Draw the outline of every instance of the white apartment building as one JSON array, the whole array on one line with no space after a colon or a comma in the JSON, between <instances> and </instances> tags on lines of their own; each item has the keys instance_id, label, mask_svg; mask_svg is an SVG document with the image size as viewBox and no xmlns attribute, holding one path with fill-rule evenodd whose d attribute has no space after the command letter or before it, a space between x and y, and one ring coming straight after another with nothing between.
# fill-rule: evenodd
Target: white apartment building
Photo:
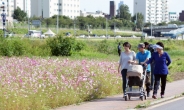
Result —
<instances>
[{"instance_id":1,"label":"white apartment building","mask_svg":"<svg viewBox=\"0 0 184 110\"><path fill-rule=\"evenodd\" d=\"M47 18L51 17L55 15L63 15L68 16L68 17L73 19L78 16L80 16L80 0L31 0L31 16L42 17L43 15L43 18Z\"/></svg>"},{"instance_id":2,"label":"white apartment building","mask_svg":"<svg viewBox=\"0 0 184 110\"><path fill-rule=\"evenodd\" d=\"M27 13L28 17L32 16L31 15L31 0L14 0L14 9L18 9L16 8L18 7L22 10Z\"/></svg>"},{"instance_id":3,"label":"white apartment building","mask_svg":"<svg viewBox=\"0 0 184 110\"><path fill-rule=\"evenodd\" d=\"M5 12L7 17L12 17L14 12L14 0L0 0L0 5L2 6L4 4L2 4L4 1L5 8ZM2 8L1 11L2 13ZM8 1L9 1L9 2L8 3Z\"/></svg>"},{"instance_id":4,"label":"white apartment building","mask_svg":"<svg viewBox=\"0 0 184 110\"><path fill-rule=\"evenodd\" d=\"M80 16L81 16L85 17L90 15L94 17L105 17L104 13L100 11L92 12L86 12L80 11Z\"/></svg>"},{"instance_id":5,"label":"white apartment building","mask_svg":"<svg viewBox=\"0 0 184 110\"><path fill-rule=\"evenodd\" d=\"M169 12L169 21L176 21L180 18L179 17L176 12Z\"/></svg>"},{"instance_id":6,"label":"white apartment building","mask_svg":"<svg viewBox=\"0 0 184 110\"><path fill-rule=\"evenodd\" d=\"M134 15L136 15L136 13L142 13L144 16L144 21L146 22L150 22L154 24L157 24L163 22L167 22L169 21L168 14L168 0L134 0Z\"/></svg>"}]
</instances>

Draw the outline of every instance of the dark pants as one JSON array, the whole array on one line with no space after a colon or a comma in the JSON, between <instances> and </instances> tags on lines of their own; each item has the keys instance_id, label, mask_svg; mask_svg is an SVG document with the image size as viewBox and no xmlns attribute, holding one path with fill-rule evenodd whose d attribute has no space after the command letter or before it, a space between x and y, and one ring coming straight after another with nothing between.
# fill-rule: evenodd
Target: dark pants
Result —
<instances>
[{"instance_id":1,"label":"dark pants","mask_svg":"<svg viewBox=\"0 0 184 110\"><path fill-rule=\"evenodd\" d=\"M121 50L118 50L119 57L121 54Z\"/></svg>"},{"instance_id":2,"label":"dark pants","mask_svg":"<svg viewBox=\"0 0 184 110\"><path fill-rule=\"evenodd\" d=\"M154 69L155 65L153 61L151 64L151 86L150 84L152 90L154 86L154 79L155 81L154 73Z\"/></svg>"},{"instance_id":3,"label":"dark pants","mask_svg":"<svg viewBox=\"0 0 184 110\"><path fill-rule=\"evenodd\" d=\"M121 72L122 76L122 83L123 93L125 93L126 86L126 82L127 78L126 80L127 73L127 69L123 69Z\"/></svg>"},{"instance_id":4,"label":"dark pants","mask_svg":"<svg viewBox=\"0 0 184 110\"><path fill-rule=\"evenodd\" d=\"M152 73L148 72L147 72L145 84L146 86L146 90L149 94L150 90L150 84L151 86L150 79L151 75L150 74Z\"/></svg>"},{"instance_id":5,"label":"dark pants","mask_svg":"<svg viewBox=\"0 0 184 110\"><path fill-rule=\"evenodd\" d=\"M158 88L160 84L160 78L161 80L161 95L164 95L165 92L166 82L167 75L165 75L155 74L155 78L154 89L153 94L156 95L157 93Z\"/></svg>"}]
</instances>

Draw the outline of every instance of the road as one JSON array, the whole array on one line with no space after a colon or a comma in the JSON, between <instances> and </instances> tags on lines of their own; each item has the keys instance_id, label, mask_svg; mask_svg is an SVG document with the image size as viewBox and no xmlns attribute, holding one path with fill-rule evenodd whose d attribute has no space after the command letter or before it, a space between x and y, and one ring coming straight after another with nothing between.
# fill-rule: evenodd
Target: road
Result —
<instances>
[{"instance_id":1,"label":"road","mask_svg":"<svg viewBox=\"0 0 184 110\"><path fill-rule=\"evenodd\" d=\"M180 97L182 98L179 98L169 101L156 105L146 109L144 110L184 110L184 97Z\"/></svg>"}]
</instances>

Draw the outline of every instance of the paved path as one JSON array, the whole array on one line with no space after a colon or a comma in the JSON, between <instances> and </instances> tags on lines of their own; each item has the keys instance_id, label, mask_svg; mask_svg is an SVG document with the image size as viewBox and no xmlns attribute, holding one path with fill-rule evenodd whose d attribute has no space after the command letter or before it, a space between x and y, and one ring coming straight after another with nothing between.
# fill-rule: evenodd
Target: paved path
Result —
<instances>
[{"instance_id":1,"label":"paved path","mask_svg":"<svg viewBox=\"0 0 184 110\"><path fill-rule=\"evenodd\" d=\"M177 98L177 99L165 102L161 104L159 104L155 106L149 108L146 110L183 110L184 108L184 103L183 105L184 99L184 97L180 97L182 98Z\"/></svg>"},{"instance_id":2,"label":"paved path","mask_svg":"<svg viewBox=\"0 0 184 110\"><path fill-rule=\"evenodd\" d=\"M125 100L121 97L124 95L115 95L117 96L113 96L102 99L92 101L83 103L79 105L74 105L58 108L54 110L124 110L131 109L135 108L138 104L142 104L147 101L142 101L138 98L131 98L131 100L129 101L123 101ZM166 88L165 97L168 97L181 94L182 93L184 93L184 89L183 84L184 84L184 80L179 80L181 81L176 81L171 83L167 83ZM149 98L147 100L153 101L155 99ZM160 93L160 88L158 92L159 93ZM158 97L160 97L160 96L158 93Z\"/></svg>"}]
</instances>

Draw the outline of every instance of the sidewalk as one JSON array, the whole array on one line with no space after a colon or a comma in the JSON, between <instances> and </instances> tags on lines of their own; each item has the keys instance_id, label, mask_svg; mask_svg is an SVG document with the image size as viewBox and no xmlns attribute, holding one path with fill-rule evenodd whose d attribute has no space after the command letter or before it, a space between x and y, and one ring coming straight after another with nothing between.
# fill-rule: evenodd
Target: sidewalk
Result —
<instances>
[{"instance_id":1,"label":"sidewalk","mask_svg":"<svg viewBox=\"0 0 184 110\"><path fill-rule=\"evenodd\" d=\"M122 96L124 95L118 95L109 97L102 99L92 101L83 103L79 105L75 105L67 106L55 109L56 110L119 110L134 109L137 105L142 104L148 100L152 101L156 101L155 100L151 98L152 94L152 92L150 98L146 98L148 99L146 101L142 101L138 98L133 98L132 96L131 100L125 101L124 100ZM167 83L166 87L165 98L181 94L182 93L184 93L184 89L183 84L184 84L184 80L180 80L171 83ZM158 93L157 97L160 98L160 96ZM160 92L160 88L158 92L159 94Z\"/></svg>"}]
</instances>

